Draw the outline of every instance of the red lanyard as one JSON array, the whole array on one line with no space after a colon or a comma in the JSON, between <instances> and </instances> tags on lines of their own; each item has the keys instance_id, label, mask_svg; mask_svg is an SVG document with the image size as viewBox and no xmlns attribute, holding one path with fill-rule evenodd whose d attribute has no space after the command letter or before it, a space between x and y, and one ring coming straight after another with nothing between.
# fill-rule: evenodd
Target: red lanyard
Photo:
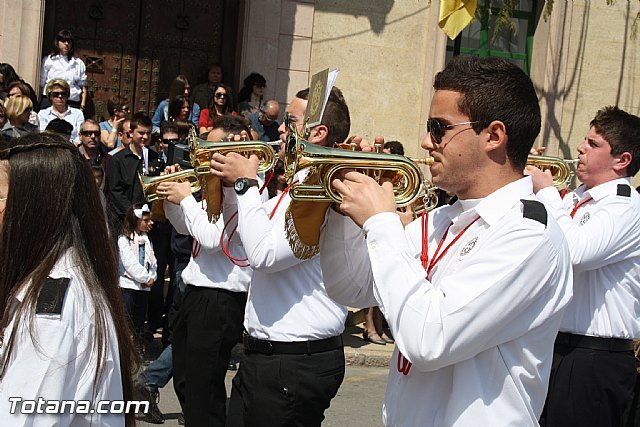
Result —
<instances>
[{"instance_id":1,"label":"red lanyard","mask_svg":"<svg viewBox=\"0 0 640 427\"><path fill-rule=\"evenodd\" d=\"M277 202L269 216L270 221L272 219L279 206L281 202L285 196L290 190L292 186L296 185L299 182L296 180L291 184L284 189Z\"/></svg>"},{"instance_id":2,"label":"red lanyard","mask_svg":"<svg viewBox=\"0 0 640 427\"><path fill-rule=\"evenodd\" d=\"M590 197L589 198L575 205L573 209L570 214L571 218L574 218L575 213L576 213L579 208L593 199L594 198Z\"/></svg>"},{"instance_id":3,"label":"red lanyard","mask_svg":"<svg viewBox=\"0 0 640 427\"><path fill-rule=\"evenodd\" d=\"M471 226L481 218L478 216L465 227L444 249L440 254L440 251L445 241L452 223L450 223L440 241L432 259L430 263L428 259L428 213L426 212L422 214L422 252L420 258L423 266L427 271L426 277L428 281L431 272L436 265L448 251L462 236ZM398 372L406 376L409 372L413 364L405 358L400 351L398 351L397 364L397 368Z\"/></svg>"},{"instance_id":4,"label":"red lanyard","mask_svg":"<svg viewBox=\"0 0 640 427\"><path fill-rule=\"evenodd\" d=\"M223 252L234 265L241 267L248 267L251 265L248 263L243 263L249 260L246 258L236 258L231 255L230 250L230 243L237 229L238 225L237 223L229 235L229 237L225 246L224 238L225 232L229 223L237 216L238 213L237 210L225 224L220 237L220 245Z\"/></svg>"}]
</instances>

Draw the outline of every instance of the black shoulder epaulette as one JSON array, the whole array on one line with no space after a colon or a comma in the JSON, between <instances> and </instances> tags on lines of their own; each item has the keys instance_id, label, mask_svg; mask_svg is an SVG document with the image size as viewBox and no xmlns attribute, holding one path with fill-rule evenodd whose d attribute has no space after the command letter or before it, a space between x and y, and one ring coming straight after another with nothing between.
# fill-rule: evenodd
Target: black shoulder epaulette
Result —
<instances>
[{"instance_id":1,"label":"black shoulder epaulette","mask_svg":"<svg viewBox=\"0 0 640 427\"><path fill-rule=\"evenodd\" d=\"M61 314L63 304L70 281L70 278L61 278L55 279L51 278L47 278L39 293L36 309L36 314Z\"/></svg>"},{"instance_id":2,"label":"black shoulder epaulette","mask_svg":"<svg viewBox=\"0 0 640 427\"><path fill-rule=\"evenodd\" d=\"M455 195L449 200L448 205L452 205L456 203L458 201L458 197L459 196Z\"/></svg>"},{"instance_id":3,"label":"black shoulder epaulette","mask_svg":"<svg viewBox=\"0 0 640 427\"><path fill-rule=\"evenodd\" d=\"M521 201L523 204L523 217L537 221L541 223L546 227L547 223L547 212L544 206L541 202L533 200L521 199Z\"/></svg>"},{"instance_id":4,"label":"black shoulder epaulette","mask_svg":"<svg viewBox=\"0 0 640 427\"><path fill-rule=\"evenodd\" d=\"M623 184L618 184L617 189L617 194L618 196L629 197L631 196L631 187L627 185Z\"/></svg>"}]
</instances>

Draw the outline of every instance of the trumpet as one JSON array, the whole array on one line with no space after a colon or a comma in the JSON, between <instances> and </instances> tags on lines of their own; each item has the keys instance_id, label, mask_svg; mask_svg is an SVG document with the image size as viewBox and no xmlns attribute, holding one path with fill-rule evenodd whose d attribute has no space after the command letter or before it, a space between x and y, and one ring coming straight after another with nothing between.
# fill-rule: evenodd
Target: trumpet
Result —
<instances>
[{"instance_id":1,"label":"trumpet","mask_svg":"<svg viewBox=\"0 0 640 427\"><path fill-rule=\"evenodd\" d=\"M557 157L536 155L530 154L528 157L526 164L529 165L534 166L542 170L550 170L552 175L553 183L555 187L562 187L568 183L575 174L573 168L579 161L579 159L562 159Z\"/></svg>"},{"instance_id":2,"label":"trumpet","mask_svg":"<svg viewBox=\"0 0 640 427\"><path fill-rule=\"evenodd\" d=\"M189 181L192 193L201 190L201 183L197 173L193 170L186 170L164 175L150 177L139 174L139 178L145 198L147 201L151 202L164 199L166 197L158 194L157 193L157 188L160 183L165 182L182 182Z\"/></svg>"},{"instance_id":3,"label":"trumpet","mask_svg":"<svg viewBox=\"0 0 640 427\"><path fill-rule=\"evenodd\" d=\"M189 143L190 159L196 173L202 175L210 174L211 157L215 152L224 155L230 152L236 152L248 158L250 155L255 154L259 158L258 173L263 173L273 168L276 162L276 154L273 148L268 143L261 141L224 141L218 142L206 141L197 137L193 130L189 136Z\"/></svg>"}]
</instances>

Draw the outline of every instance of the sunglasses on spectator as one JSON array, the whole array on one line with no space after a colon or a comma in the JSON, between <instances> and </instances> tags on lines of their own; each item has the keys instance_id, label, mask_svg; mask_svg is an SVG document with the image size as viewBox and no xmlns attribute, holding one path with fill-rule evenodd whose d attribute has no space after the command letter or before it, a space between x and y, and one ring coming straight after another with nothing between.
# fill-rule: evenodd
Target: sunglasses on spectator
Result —
<instances>
[{"instance_id":1,"label":"sunglasses on spectator","mask_svg":"<svg viewBox=\"0 0 640 427\"><path fill-rule=\"evenodd\" d=\"M215 93L215 95L214 95L216 99L225 98L228 96L226 93Z\"/></svg>"},{"instance_id":2,"label":"sunglasses on spectator","mask_svg":"<svg viewBox=\"0 0 640 427\"><path fill-rule=\"evenodd\" d=\"M170 144L177 144L180 140L177 138L163 138L162 141L163 143Z\"/></svg>"},{"instance_id":3,"label":"sunglasses on spectator","mask_svg":"<svg viewBox=\"0 0 640 427\"><path fill-rule=\"evenodd\" d=\"M120 109L118 110L121 112L128 112L130 111L129 107L125 107L127 106L123 107Z\"/></svg>"},{"instance_id":4,"label":"sunglasses on spectator","mask_svg":"<svg viewBox=\"0 0 640 427\"><path fill-rule=\"evenodd\" d=\"M54 98L62 98L67 97L67 94L64 92L56 91L52 91L54 92L50 92L50 96Z\"/></svg>"},{"instance_id":5,"label":"sunglasses on spectator","mask_svg":"<svg viewBox=\"0 0 640 427\"><path fill-rule=\"evenodd\" d=\"M82 131L79 133L83 136L99 136L100 134L100 130L85 130L87 131Z\"/></svg>"},{"instance_id":6,"label":"sunglasses on spectator","mask_svg":"<svg viewBox=\"0 0 640 427\"><path fill-rule=\"evenodd\" d=\"M429 133L434 144L439 145L442 143L442 139L447 129L458 126L468 124L475 124L481 121L470 121L452 124L448 124L444 125L437 120L439 119L431 118L427 120L427 130Z\"/></svg>"}]
</instances>

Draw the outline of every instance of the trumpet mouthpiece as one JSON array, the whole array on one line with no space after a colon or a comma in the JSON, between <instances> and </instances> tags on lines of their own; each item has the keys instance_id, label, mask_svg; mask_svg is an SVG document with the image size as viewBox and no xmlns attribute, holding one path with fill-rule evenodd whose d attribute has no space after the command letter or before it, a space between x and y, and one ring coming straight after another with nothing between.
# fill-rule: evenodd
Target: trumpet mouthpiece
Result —
<instances>
[{"instance_id":1,"label":"trumpet mouthpiece","mask_svg":"<svg viewBox=\"0 0 640 427\"><path fill-rule=\"evenodd\" d=\"M413 161L418 164L426 165L429 166L433 165L434 161L434 158L432 157L427 157L425 158L416 158L410 159Z\"/></svg>"}]
</instances>

